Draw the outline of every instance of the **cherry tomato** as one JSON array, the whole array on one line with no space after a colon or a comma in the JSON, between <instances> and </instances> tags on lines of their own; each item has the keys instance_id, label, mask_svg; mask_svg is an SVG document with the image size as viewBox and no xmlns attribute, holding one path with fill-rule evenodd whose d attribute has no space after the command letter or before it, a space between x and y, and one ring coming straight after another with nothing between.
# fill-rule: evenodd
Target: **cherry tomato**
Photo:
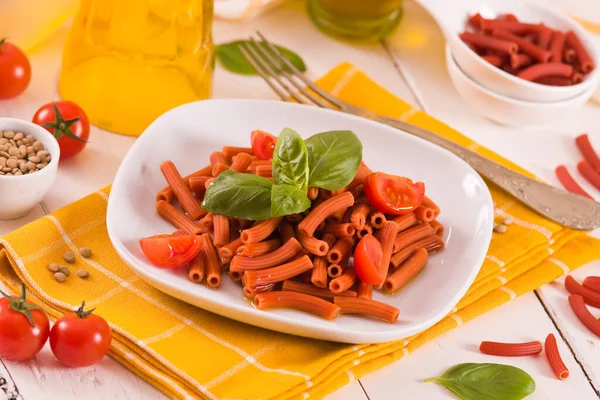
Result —
<instances>
[{"instance_id":1,"label":"cherry tomato","mask_svg":"<svg viewBox=\"0 0 600 400\"><path fill-rule=\"evenodd\" d=\"M68 101L59 101L46 104L36 111L31 122L45 127L48 131L54 135L58 142L60 148L61 158L67 158L72 157L81 152L86 145L89 137L90 129L90 124L84 111L75 103Z\"/></svg>"},{"instance_id":2,"label":"cherry tomato","mask_svg":"<svg viewBox=\"0 0 600 400\"><path fill-rule=\"evenodd\" d=\"M192 260L197 255L200 250L202 245L195 235L158 235L151 237L140 239L139 243L142 250L148 259L154 264L159 267L170 268L178 267L184 265Z\"/></svg>"},{"instance_id":3,"label":"cherry tomato","mask_svg":"<svg viewBox=\"0 0 600 400\"><path fill-rule=\"evenodd\" d=\"M420 205L424 197L425 191L424 183L420 182L413 183L409 178L387 174L381 172L377 172L368 176L364 183L364 191L370 204L380 211L388 214L401 215L408 214Z\"/></svg>"},{"instance_id":4,"label":"cherry tomato","mask_svg":"<svg viewBox=\"0 0 600 400\"><path fill-rule=\"evenodd\" d=\"M76 312L66 314L62 317L54 324L50 333L50 344L52 352L60 362L69 367L87 367L95 364L103 358L108 352L112 338L110 325L101 317L91 313L95 310L84 311L85 303L84 301L81 306Z\"/></svg>"},{"instance_id":5,"label":"cherry tomato","mask_svg":"<svg viewBox=\"0 0 600 400\"><path fill-rule=\"evenodd\" d=\"M251 132L251 142L254 153L259 159L266 160L272 159L275 145L277 141L277 137L270 134L264 131L256 130Z\"/></svg>"},{"instance_id":6,"label":"cherry tomato","mask_svg":"<svg viewBox=\"0 0 600 400\"><path fill-rule=\"evenodd\" d=\"M373 235L367 234L360 240L355 249L354 254L354 266L357 275L363 282L374 285L378 285L382 283L385 278L380 274L380 264L383 253L381 244Z\"/></svg>"},{"instance_id":7,"label":"cherry tomato","mask_svg":"<svg viewBox=\"0 0 600 400\"><path fill-rule=\"evenodd\" d=\"M0 39L0 99L9 99L17 96L26 90L29 84L31 77L31 67L28 58L19 48L12 44L6 42L6 39Z\"/></svg>"},{"instance_id":8,"label":"cherry tomato","mask_svg":"<svg viewBox=\"0 0 600 400\"><path fill-rule=\"evenodd\" d=\"M22 361L31 358L41 350L47 340L50 330L48 317L44 311L37 306L27 302L25 285L23 285L21 296L17 298L10 297L1 292L4 298L0 299L0 358L5 358L12 361Z\"/></svg>"}]
</instances>

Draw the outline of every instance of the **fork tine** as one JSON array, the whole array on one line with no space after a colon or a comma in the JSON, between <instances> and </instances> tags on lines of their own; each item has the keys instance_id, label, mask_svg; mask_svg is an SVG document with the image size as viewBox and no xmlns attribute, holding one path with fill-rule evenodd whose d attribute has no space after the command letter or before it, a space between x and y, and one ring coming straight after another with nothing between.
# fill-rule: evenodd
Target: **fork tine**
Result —
<instances>
[{"instance_id":1,"label":"fork tine","mask_svg":"<svg viewBox=\"0 0 600 400\"><path fill-rule=\"evenodd\" d=\"M252 36L250 38L251 42L255 45L257 50L262 56L270 61L270 64L276 69L276 73L285 76L290 83L306 97L321 107L326 108L338 108L333 105L323 100L316 95L307 91L305 87L297 82L288 71L285 66L282 66L281 61L276 58L269 50L264 47L266 45L263 41L262 43L257 42Z\"/></svg>"},{"instance_id":2,"label":"fork tine","mask_svg":"<svg viewBox=\"0 0 600 400\"><path fill-rule=\"evenodd\" d=\"M258 65L246 50L242 44L239 47L243 55L246 59L263 79L283 101L291 101L287 95L276 85L269 78Z\"/></svg>"},{"instance_id":3,"label":"fork tine","mask_svg":"<svg viewBox=\"0 0 600 400\"><path fill-rule=\"evenodd\" d=\"M328 101L334 104L339 108L343 108L344 103L339 100L330 94L319 87L307 78L285 57L281 53L271 42L267 40L265 36L259 31L255 32L276 56L277 55L280 61L288 68L292 71L293 75L298 78L311 89L317 93Z\"/></svg>"},{"instance_id":4,"label":"fork tine","mask_svg":"<svg viewBox=\"0 0 600 400\"><path fill-rule=\"evenodd\" d=\"M283 81L282 81L278 75L273 69L271 65L265 61L249 43L245 43L246 49L252 57L255 62L255 64L259 64L263 72L271 78L275 80L293 99L300 103L307 104L312 104L299 96ZM261 74L264 79L269 81L272 83L271 79L266 78L265 75ZM278 91L278 95L282 96ZM269 85L273 88L271 84Z\"/></svg>"}]
</instances>

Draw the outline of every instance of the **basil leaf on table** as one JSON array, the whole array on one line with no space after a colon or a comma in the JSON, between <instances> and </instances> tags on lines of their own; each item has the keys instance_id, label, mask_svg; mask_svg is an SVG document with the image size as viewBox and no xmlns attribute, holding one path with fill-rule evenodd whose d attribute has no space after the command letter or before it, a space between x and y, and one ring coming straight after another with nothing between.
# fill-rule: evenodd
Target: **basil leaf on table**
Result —
<instances>
[{"instance_id":1,"label":"basil leaf on table","mask_svg":"<svg viewBox=\"0 0 600 400\"><path fill-rule=\"evenodd\" d=\"M308 150L309 158L309 187L317 187L329 190L335 190L340 189L346 186L351 182L359 168L362 158L362 144L355 134L349 130L338 130L320 133L312 136L305 141Z\"/></svg>"},{"instance_id":2,"label":"basil leaf on table","mask_svg":"<svg viewBox=\"0 0 600 400\"><path fill-rule=\"evenodd\" d=\"M308 187L309 174L308 159L308 152L304 141L298 133L292 129L286 127L282 131L277 140L273 155L273 176L275 184L290 185L302 190L306 191Z\"/></svg>"},{"instance_id":3,"label":"basil leaf on table","mask_svg":"<svg viewBox=\"0 0 600 400\"><path fill-rule=\"evenodd\" d=\"M306 193L306 190L301 190L294 186L285 184L277 184L272 186L271 197L271 214L273 217L282 216L303 212L311 206L311 202Z\"/></svg>"},{"instance_id":4,"label":"basil leaf on table","mask_svg":"<svg viewBox=\"0 0 600 400\"><path fill-rule=\"evenodd\" d=\"M231 72L244 75L259 75L254 68L246 59L238 47L242 44L248 44L256 49L256 46L250 40L238 40L220 44L215 47L215 53L216 57L224 68ZM306 72L306 67L304 62L298 54L288 49L278 45L275 46L283 56L287 58L292 64L302 72ZM261 44L262 47L271 54L274 54L265 44Z\"/></svg>"},{"instance_id":5,"label":"basil leaf on table","mask_svg":"<svg viewBox=\"0 0 600 400\"><path fill-rule=\"evenodd\" d=\"M535 381L524 371L518 368L507 365L488 363L463 363L450 368L439 377L426 379L425 382L433 381L443 385L454 393L462 400L520 400L534 392L535 388Z\"/></svg>"},{"instance_id":6,"label":"basil leaf on table","mask_svg":"<svg viewBox=\"0 0 600 400\"><path fill-rule=\"evenodd\" d=\"M207 190L202 204L203 208L207 211L232 217L250 220L263 220L271 217L271 190L273 183L266 178L251 174L240 173L229 170L221 173L212 183Z\"/></svg>"}]
</instances>

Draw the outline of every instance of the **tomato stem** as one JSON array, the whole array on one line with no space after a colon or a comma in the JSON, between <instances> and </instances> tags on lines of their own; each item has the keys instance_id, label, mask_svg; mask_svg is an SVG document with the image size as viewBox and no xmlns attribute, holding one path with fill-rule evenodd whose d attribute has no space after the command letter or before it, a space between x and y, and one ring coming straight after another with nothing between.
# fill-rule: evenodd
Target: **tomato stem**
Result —
<instances>
[{"instance_id":1,"label":"tomato stem","mask_svg":"<svg viewBox=\"0 0 600 400\"><path fill-rule=\"evenodd\" d=\"M52 102L53 109L55 114L55 121L46 123L41 126L55 130L53 134L57 141L61 136L66 136L72 139L85 143L87 142L76 136L70 129L71 126L81 118L77 117L69 120L65 120L57 107L55 102Z\"/></svg>"},{"instance_id":2,"label":"tomato stem","mask_svg":"<svg viewBox=\"0 0 600 400\"><path fill-rule=\"evenodd\" d=\"M8 300L10 309L16 312L21 313L27 317L32 326L36 326L31 313L31 309L42 309L38 306L33 304L28 304L26 300L26 287L24 283L22 283L20 296L16 299L8 295L0 290L0 294Z\"/></svg>"},{"instance_id":3,"label":"tomato stem","mask_svg":"<svg viewBox=\"0 0 600 400\"><path fill-rule=\"evenodd\" d=\"M84 310L85 306L85 301L82 301L82 305L76 310L76 315L80 318L82 319L90 315L94 312L95 308L92 309L87 311Z\"/></svg>"},{"instance_id":4,"label":"tomato stem","mask_svg":"<svg viewBox=\"0 0 600 400\"><path fill-rule=\"evenodd\" d=\"M2 38L1 40L0 38L0 52L2 49L3 45L6 41L6 38Z\"/></svg>"}]
</instances>

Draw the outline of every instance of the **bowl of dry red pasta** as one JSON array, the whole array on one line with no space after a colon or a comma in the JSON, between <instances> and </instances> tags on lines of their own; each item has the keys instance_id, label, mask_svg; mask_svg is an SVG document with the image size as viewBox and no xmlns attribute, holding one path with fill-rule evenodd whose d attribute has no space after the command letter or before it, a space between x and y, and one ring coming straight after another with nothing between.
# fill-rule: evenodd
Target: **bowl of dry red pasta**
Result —
<instances>
[{"instance_id":1,"label":"bowl of dry red pasta","mask_svg":"<svg viewBox=\"0 0 600 400\"><path fill-rule=\"evenodd\" d=\"M477 173L457 157L436 146L390 127L346 114L289 103L251 100L213 100L183 105L161 116L148 128L127 154L115 178L108 203L107 226L110 238L118 254L132 269L158 290L210 312L264 328L297 335L344 342L380 342L408 337L435 324L453 308L473 281L485 257L493 226L493 207L489 191Z\"/></svg>"}]
</instances>

